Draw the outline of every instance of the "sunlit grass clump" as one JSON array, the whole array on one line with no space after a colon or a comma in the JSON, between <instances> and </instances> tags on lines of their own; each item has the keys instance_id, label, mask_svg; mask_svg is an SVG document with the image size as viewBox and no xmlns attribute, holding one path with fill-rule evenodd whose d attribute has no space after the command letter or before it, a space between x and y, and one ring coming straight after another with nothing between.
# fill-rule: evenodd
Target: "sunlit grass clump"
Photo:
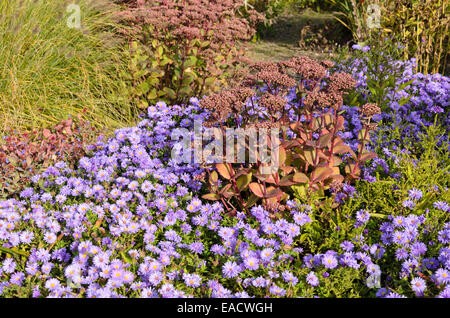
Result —
<instances>
[{"instance_id":1,"label":"sunlit grass clump","mask_svg":"<svg viewBox=\"0 0 450 318\"><path fill-rule=\"evenodd\" d=\"M69 11L68 6L73 2L64 0L9 0L0 2L0 133L10 129L29 129L49 126L78 113L83 113L85 118L95 125L115 128L131 122L134 115L132 107L125 96L121 96L119 73L126 67L118 38L112 34L115 28L112 16L113 5L106 1L93 1L85 0L79 1L81 28L74 27L76 10Z\"/></svg>"}]
</instances>

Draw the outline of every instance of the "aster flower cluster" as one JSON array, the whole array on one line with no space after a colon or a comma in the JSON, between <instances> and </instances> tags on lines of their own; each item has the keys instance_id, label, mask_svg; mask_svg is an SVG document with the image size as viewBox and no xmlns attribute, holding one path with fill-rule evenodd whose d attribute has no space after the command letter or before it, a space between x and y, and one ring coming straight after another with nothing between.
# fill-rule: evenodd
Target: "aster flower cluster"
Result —
<instances>
[{"instance_id":1,"label":"aster flower cluster","mask_svg":"<svg viewBox=\"0 0 450 318\"><path fill-rule=\"evenodd\" d=\"M393 87L387 87L385 98L386 106L381 114L373 117L375 122L390 123L374 133L372 140L373 144L395 150L403 146L402 140L407 139L413 142L420 141L419 137L425 128L437 123L444 126L448 135L450 124L449 101L450 82L449 78L440 74L425 75L414 71L416 65L415 58L404 62L391 60L390 65L379 65L379 69L396 69L399 73ZM350 72L357 82L356 88L361 97L367 102L370 100L371 94L369 87L367 56L362 58L353 58L341 64L336 65L338 70ZM353 149L357 140L357 134L363 125L357 115L358 108L350 105L345 105L346 112L345 116L349 121L349 131L346 136ZM385 137L393 130L398 130L402 135L395 139ZM446 137L442 136L441 143L447 143ZM371 49L367 47L366 52Z\"/></svg>"}]
</instances>

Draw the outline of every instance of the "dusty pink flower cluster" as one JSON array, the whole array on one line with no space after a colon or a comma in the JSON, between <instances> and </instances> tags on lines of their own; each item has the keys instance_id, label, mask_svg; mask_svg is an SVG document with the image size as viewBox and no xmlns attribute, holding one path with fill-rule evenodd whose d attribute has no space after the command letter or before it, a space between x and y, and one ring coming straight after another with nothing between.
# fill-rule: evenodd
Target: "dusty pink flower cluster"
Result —
<instances>
[{"instance_id":1,"label":"dusty pink flower cluster","mask_svg":"<svg viewBox=\"0 0 450 318\"><path fill-rule=\"evenodd\" d=\"M262 62L254 63L250 68L251 72L241 83L239 88L220 92L201 101L200 106L218 112L210 117L212 123L219 123L227 118L242 115L241 123L236 124L240 126L247 124L254 125L267 121L279 126L289 122L288 111L295 110L297 114L302 113L306 114L326 108L340 108L343 103L343 95L356 86L356 82L348 73L330 73L330 69L334 63L330 61L317 61L307 57L301 56L286 61L276 62ZM268 111L265 119L250 116L244 111L256 109L254 104L256 100L259 107L262 107ZM232 99L233 94L240 92L244 88L252 88L253 94L247 93L246 99L236 98L232 107L227 101ZM295 86L297 98L292 98L292 91ZM236 108L236 101L241 102L241 106ZM251 107L244 107L248 102L251 103ZM257 99L248 99L256 95Z\"/></svg>"},{"instance_id":2,"label":"dusty pink flower cluster","mask_svg":"<svg viewBox=\"0 0 450 318\"><path fill-rule=\"evenodd\" d=\"M190 97L206 95L225 87L234 87L242 78L241 70L245 70L248 62L245 58L245 52L241 42L251 39L255 32L255 25L264 18L255 11L243 11L243 0L151 0L143 1L129 0L124 2L127 8L118 14L119 20L127 26L121 32L134 43L137 41L147 56L136 58L147 62L136 64L144 69L132 73L138 77L133 82L133 86L140 92L140 83L145 82L150 88L145 90L143 94L151 93L147 104L153 103L157 100L163 100L169 103L186 103Z\"/></svg>"},{"instance_id":3,"label":"dusty pink flower cluster","mask_svg":"<svg viewBox=\"0 0 450 318\"><path fill-rule=\"evenodd\" d=\"M131 35L141 34L144 28L149 25L154 26L152 37L161 40L167 38L168 33L174 41L190 41L197 39L210 42L210 44L203 54L212 58L216 57L218 52L222 52L223 49L234 46L236 41L243 40L249 40L255 33L254 25L263 19L261 15L255 11L250 10L245 18L238 13L243 4L243 0L158 0L126 0L128 8L118 14L120 19L133 27L131 30L123 31Z\"/></svg>"}]
</instances>

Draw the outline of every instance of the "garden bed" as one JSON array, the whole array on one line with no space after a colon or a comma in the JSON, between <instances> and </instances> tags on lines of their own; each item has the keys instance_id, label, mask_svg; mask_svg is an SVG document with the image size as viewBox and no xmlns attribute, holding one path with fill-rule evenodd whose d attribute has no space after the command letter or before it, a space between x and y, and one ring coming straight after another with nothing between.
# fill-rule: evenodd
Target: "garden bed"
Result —
<instances>
[{"instance_id":1,"label":"garden bed","mask_svg":"<svg viewBox=\"0 0 450 318\"><path fill-rule=\"evenodd\" d=\"M160 7L144 7L141 1L126 1L118 16L123 28L119 34L131 43L124 54L129 59L120 80L133 111L124 111L137 123L113 129L103 140L81 116L53 128L40 130L38 137L9 133L0 149L0 166L4 174L4 192L0 205L0 296L5 297L163 297L167 298L190 297L289 297L356 297L361 298L450 297L450 194L449 190L450 145L449 78L439 74L427 75L417 72L415 59L400 61L370 45L354 45L347 54L297 56L297 49L267 54L249 67L242 61L249 56L257 60L256 54L245 55L236 40L250 40L255 33L256 12L233 16L233 23L227 23L227 5L210 7L209 1L199 0L180 5L168 0L171 19L160 19ZM194 147L198 132L210 133L201 146L207 146L212 135L223 137L226 129L253 130L276 156L276 167L265 173L262 158L240 162L213 162L207 156L198 160ZM231 150L215 146L214 159L222 159ZM21 165L21 176L30 179L21 183L12 170ZM256 42L252 50L265 49L265 42ZM208 29L220 34L222 41L211 36ZM249 145L244 157L250 159L252 150ZM292 35L277 40L292 42ZM269 139L262 133L275 131ZM131 116L139 108L140 116ZM170 29L179 23L184 27Z\"/></svg>"}]
</instances>

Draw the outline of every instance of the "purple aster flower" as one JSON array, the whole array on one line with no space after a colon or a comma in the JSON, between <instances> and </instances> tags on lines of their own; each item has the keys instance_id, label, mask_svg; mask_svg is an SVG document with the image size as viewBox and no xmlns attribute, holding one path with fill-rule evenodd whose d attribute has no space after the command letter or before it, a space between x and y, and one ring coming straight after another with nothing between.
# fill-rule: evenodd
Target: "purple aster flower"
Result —
<instances>
[{"instance_id":1,"label":"purple aster flower","mask_svg":"<svg viewBox=\"0 0 450 318\"><path fill-rule=\"evenodd\" d=\"M22 286L22 282L25 278L25 275L21 272L17 272L13 274L12 274L10 279L10 283L13 285L15 285Z\"/></svg>"},{"instance_id":2,"label":"purple aster flower","mask_svg":"<svg viewBox=\"0 0 450 318\"><path fill-rule=\"evenodd\" d=\"M260 252L260 256L263 261L265 262L269 262L275 255L274 250L271 248L265 248Z\"/></svg>"},{"instance_id":3,"label":"purple aster flower","mask_svg":"<svg viewBox=\"0 0 450 318\"><path fill-rule=\"evenodd\" d=\"M190 274L184 273L183 276L184 281L187 286L189 287L193 287L195 288L200 286L201 282L201 277L197 274Z\"/></svg>"},{"instance_id":4,"label":"purple aster flower","mask_svg":"<svg viewBox=\"0 0 450 318\"><path fill-rule=\"evenodd\" d=\"M433 203L433 207L435 207L437 209L441 210L445 212L448 212L449 210L449 205L444 201L437 201Z\"/></svg>"},{"instance_id":5,"label":"purple aster flower","mask_svg":"<svg viewBox=\"0 0 450 318\"><path fill-rule=\"evenodd\" d=\"M269 292L274 295L280 296L284 296L286 293L286 291L282 288L274 284L275 285L273 285L269 288Z\"/></svg>"},{"instance_id":6,"label":"purple aster flower","mask_svg":"<svg viewBox=\"0 0 450 318\"><path fill-rule=\"evenodd\" d=\"M325 254L322 259L322 263L325 267L326 268L332 269L336 267L338 264L336 257L330 254Z\"/></svg>"},{"instance_id":7,"label":"purple aster flower","mask_svg":"<svg viewBox=\"0 0 450 318\"><path fill-rule=\"evenodd\" d=\"M306 279L307 283L312 286L314 286L314 287L319 285L319 280L315 273L314 272L311 272L307 275Z\"/></svg>"},{"instance_id":8,"label":"purple aster flower","mask_svg":"<svg viewBox=\"0 0 450 318\"><path fill-rule=\"evenodd\" d=\"M422 191L415 188L413 188L409 190L408 193L409 198L413 199L414 200L420 200L423 196L423 195Z\"/></svg>"},{"instance_id":9,"label":"purple aster flower","mask_svg":"<svg viewBox=\"0 0 450 318\"><path fill-rule=\"evenodd\" d=\"M412 210L415 208L415 202L413 200L409 199L406 200L402 202L402 206L408 208Z\"/></svg>"},{"instance_id":10,"label":"purple aster flower","mask_svg":"<svg viewBox=\"0 0 450 318\"><path fill-rule=\"evenodd\" d=\"M344 251L348 252L353 250L354 246L354 244L352 242L348 241L343 241L340 245L340 246Z\"/></svg>"},{"instance_id":11,"label":"purple aster flower","mask_svg":"<svg viewBox=\"0 0 450 318\"><path fill-rule=\"evenodd\" d=\"M149 275L148 280L151 285L155 287L159 285L162 280L164 279L164 275L159 271L154 271L156 272L153 272Z\"/></svg>"},{"instance_id":12,"label":"purple aster flower","mask_svg":"<svg viewBox=\"0 0 450 318\"><path fill-rule=\"evenodd\" d=\"M450 274L448 270L447 269L439 268L435 273L433 276L438 285L450 283Z\"/></svg>"},{"instance_id":13,"label":"purple aster flower","mask_svg":"<svg viewBox=\"0 0 450 318\"><path fill-rule=\"evenodd\" d=\"M388 295L388 290L385 288L382 288L378 289L378 290L376 294L376 296L382 298L386 297L387 293Z\"/></svg>"},{"instance_id":14,"label":"purple aster flower","mask_svg":"<svg viewBox=\"0 0 450 318\"><path fill-rule=\"evenodd\" d=\"M296 223L301 226L306 225L304 224L310 223L312 222L311 218L305 213L301 212L302 213L295 213L293 216L295 224Z\"/></svg>"},{"instance_id":15,"label":"purple aster flower","mask_svg":"<svg viewBox=\"0 0 450 318\"><path fill-rule=\"evenodd\" d=\"M27 244L31 243L31 242L34 238L34 233L29 231L23 231L20 235L20 239L22 243Z\"/></svg>"},{"instance_id":16,"label":"purple aster flower","mask_svg":"<svg viewBox=\"0 0 450 318\"><path fill-rule=\"evenodd\" d=\"M16 264L17 265L13 258L8 258L3 261L3 265L2 268L4 272L9 273L13 273L16 268Z\"/></svg>"},{"instance_id":17,"label":"purple aster flower","mask_svg":"<svg viewBox=\"0 0 450 318\"><path fill-rule=\"evenodd\" d=\"M240 267L236 264L237 263L232 261L228 261L223 265L222 270L222 272L226 278L233 278L237 276L240 272Z\"/></svg>"},{"instance_id":18,"label":"purple aster flower","mask_svg":"<svg viewBox=\"0 0 450 318\"><path fill-rule=\"evenodd\" d=\"M416 277L411 280L411 286L412 290L416 293L416 296L423 296L423 293L426 288L426 283L422 278Z\"/></svg>"},{"instance_id":19,"label":"purple aster flower","mask_svg":"<svg viewBox=\"0 0 450 318\"><path fill-rule=\"evenodd\" d=\"M50 291L54 291L62 287L61 286L60 282L57 279L53 278L52 278L48 280L47 280L45 284L45 288L49 289Z\"/></svg>"},{"instance_id":20,"label":"purple aster flower","mask_svg":"<svg viewBox=\"0 0 450 318\"><path fill-rule=\"evenodd\" d=\"M293 275L292 273L288 271L284 271L282 274L282 277L284 281L294 286L298 283L298 278Z\"/></svg>"},{"instance_id":21,"label":"purple aster flower","mask_svg":"<svg viewBox=\"0 0 450 318\"><path fill-rule=\"evenodd\" d=\"M54 233L50 232L46 232L44 235L44 241L48 243L49 244L51 244L55 242L57 238L57 237Z\"/></svg>"},{"instance_id":22,"label":"purple aster flower","mask_svg":"<svg viewBox=\"0 0 450 318\"><path fill-rule=\"evenodd\" d=\"M380 276L381 274L381 270L379 266L375 264L369 264L367 267L367 272L372 276Z\"/></svg>"},{"instance_id":23,"label":"purple aster flower","mask_svg":"<svg viewBox=\"0 0 450 318\"><path fill-rule=\"evenodd\" d=\"M368 211L362 210L358 210L356 214L356 219L360 222L364 224L367 223L370 218L370 215Z\"/></svg>"},{"instance_id":24,"label":"purple aster flower","mask_svg":"<svg viewBox=\"0 0 450 318\"><path fill-rule=\"evenodd\" d=\"M252 270L256 270L258 269L260 264L259 265L259 260L258 258L253 256L248 256L250 257L245 258L243 264L245 268Z\"/></svg>"},{"instance_id":25,"label":"purple aster flower","mask_svg":"<svg viewBox=\"0 0 450 318\"><path fill-rule=\"evenodd\" d=\"M190 244L189 247L190 250L195 253L200 254L203 252L204 248L204 246L202 242L194 242Z\"/></svg>"}]
</instances>

